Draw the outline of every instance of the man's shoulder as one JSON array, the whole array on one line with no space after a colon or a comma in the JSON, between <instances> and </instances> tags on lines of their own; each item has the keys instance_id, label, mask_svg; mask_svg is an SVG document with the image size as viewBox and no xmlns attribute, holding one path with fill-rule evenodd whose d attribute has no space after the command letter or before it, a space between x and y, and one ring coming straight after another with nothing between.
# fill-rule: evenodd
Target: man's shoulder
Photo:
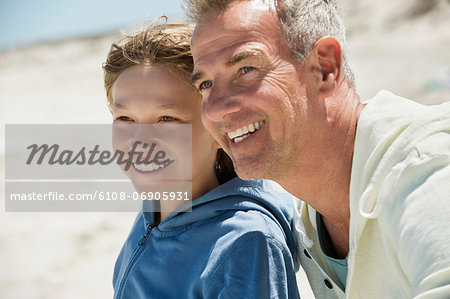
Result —
<instances>
[{"instance_id":1,"label":"man's shoulder","mask_svg":"<svg viewBox=\"0 0 450 299\"><path fill-rule=\"evenodd\" d=\"M402 126L419 121L435 120L444 118L448 119L448 114L450 111L450 101L442 103L438 105L426 105L400 96L384 90L379 92L372 98L366 101L362 101L365 106L358 122L358 126L369 127L373 127L373 129L378 129L382 131L386 130L383 126L391 127L394 126Z\"/></svg>"},{"instance_id":2,"label":"man's shoulder","mask_svg":"<svg viewBox=\"0 0 450 299\"><path fill-rule=\"evenodd\" d=\"M405 160L411 153L419 148L426 152L427 146L423 146L431 141L435 148L428 147L428 152L442 149L442 144L433 136L447 134L450 130L450 103L432 106L423 105L385 91L379 93L369 101L361 114L358 124L355 142L352 173L352 180L369 179L375 176L382 178L381 173L387 174L396 164Z\"/></svg>"}]
</instances>

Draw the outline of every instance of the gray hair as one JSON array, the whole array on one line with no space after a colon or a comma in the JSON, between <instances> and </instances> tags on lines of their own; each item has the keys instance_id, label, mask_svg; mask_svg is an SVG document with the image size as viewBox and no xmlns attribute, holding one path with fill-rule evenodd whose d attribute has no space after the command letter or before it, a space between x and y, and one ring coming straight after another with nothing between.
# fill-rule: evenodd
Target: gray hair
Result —
<instances>
[{"instance_id":1,"label":"gray hair","mask_svg":"<svg viewBox=\"0 0 450 299\"><path fill-rule=\"evenodd\" d=\"M342 50L342 64L343 72L350 84L354 85L354 75L348 64L346 54L346 47L345 28L340 9L335 0L272 0L276 7L281 25L288 45L295 57L299 60L303 62L308 58L314 45L321 37L328 36L332 36L340 43ZM191 20L196 23L200 23L203 18L209 13L225 11L231 3L245 0L184 0L184 9ZM266 3L268 0L260 0Z\"/></svg>"}]
</instances>

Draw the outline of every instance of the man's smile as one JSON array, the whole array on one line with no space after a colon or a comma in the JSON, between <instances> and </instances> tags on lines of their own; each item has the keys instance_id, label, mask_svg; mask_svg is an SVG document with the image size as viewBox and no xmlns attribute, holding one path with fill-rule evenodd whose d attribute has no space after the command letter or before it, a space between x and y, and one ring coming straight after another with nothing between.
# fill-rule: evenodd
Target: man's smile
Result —
<instances>
[{"instance_id":1,"label":"man's smile","mask_svg":"<svg viewBox=\"0 0 450 299\"><path fill-rule=\"evenodd\" d=\"M229 139L233 141L234 143L238 143L244 140L263 126L265 122L263 121L258 121L245 126L241 127L234 131L226 133L228 134Z\"/></svg>"}]
</instances>

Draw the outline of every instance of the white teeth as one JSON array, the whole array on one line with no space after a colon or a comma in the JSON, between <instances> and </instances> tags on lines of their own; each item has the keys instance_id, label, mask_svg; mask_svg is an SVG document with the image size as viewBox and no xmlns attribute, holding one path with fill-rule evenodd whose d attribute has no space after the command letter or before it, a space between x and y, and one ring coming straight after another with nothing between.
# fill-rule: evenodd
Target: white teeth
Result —
<instances>
[{"instance_id":1,"label":"white teeth","mask_svg":"<svg viewBox=\"0 0 450 299\"><path fill-rule=\"evenodd\" d=\"M236 143L240 142L250 136L252 134L247 134L245 135L244 135L240 137L235 138L233 141Z\"/></svg>"},{"instance_id":2,"label":"white teeth","mask_svg":"<svg viewBox=\"0 0 450 299\"><path fill-rule=\"evenodd\" d=\"M237 143L243 140L245 138L241 137L238 137L234 139L234 142Z\"/></svg>"},{"instance_id":3,"label":"white teeth","mask_svg":"<svg viewBox=\"0 0 450 299\"><path fill-rule=\"evenodd\" d=\"M255 131L255 127L254 124L249 124L248 126L249 132L254 132Z\"/></svg>"},{"instance_id":4,"label":"white teeth","mask_svg":"<svg viewBox=\"0 0 450 299\"><path fill-rule=\"evenodd\" d=\"M169 162L165 162L162 166L161 164L158 165L153 162L149 164L137 164L133 163L136 169L137 169L144 172L151 172L157 170L161 168L163 168L169 165Z\"/></svg>"},{"instance_id":5,"label":"white teeth","mask_svg":"<svg viewBox=\"0 0 450 299\"><path fill-rule=\"evenodd\" d=\"M236 144L237 143L243 140L249 136L254 132L263 126L264 122L265 121L260 121L242 127L236 130L237 131L230 132L227 134L229 138L233 140Z\"/></svg>"}]
</instances>

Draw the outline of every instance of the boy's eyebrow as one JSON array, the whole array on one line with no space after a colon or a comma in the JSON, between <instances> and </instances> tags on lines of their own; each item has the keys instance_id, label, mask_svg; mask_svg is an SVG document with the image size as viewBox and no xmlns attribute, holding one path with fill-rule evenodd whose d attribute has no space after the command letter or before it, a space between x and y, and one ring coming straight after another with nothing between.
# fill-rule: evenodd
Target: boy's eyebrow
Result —
<instances>
[{"instance_id":1,"label":"boy's eyebrow","mask_svg":"<svg viewBox=\"0 0 450 299\"><path fill-rule=\"evenodd\" d=\"M179 105L175 104L162 104L156 107L157 109L166 110L174 109L178 108ZM114 102L113 108L120 109L122 109L127 110L127 106L124 105L116 102L115 104Z\"/></svg>"},{"instance_id":2,"label":"boy's eyebrow","mask_svg":"<svg viewBox=\"0 0 450 299\"><path fill-rule=\"evenodd\" d=\"M225 64L227 66L232 66L246 59L254 57L266 58L266 57L262 52L258 51L245 51L237 54L230 58ZM191 75L190 80L191 84L195 85L196 82L201 79L204 75L204 73L200 71L201 72L197 72L193 71L195 72Z\"/></svg>"},{"instance_id":3,"label":"boy's eyebrow","mask_svg":"<svg viewBox=\"0 0 450 299\"><path fill-rule=\"evenodd\" d=\"M122 109L126 109L126 106L119 103L115 102L113 106L113 108Z\"/></svg>"}]
</instances>

